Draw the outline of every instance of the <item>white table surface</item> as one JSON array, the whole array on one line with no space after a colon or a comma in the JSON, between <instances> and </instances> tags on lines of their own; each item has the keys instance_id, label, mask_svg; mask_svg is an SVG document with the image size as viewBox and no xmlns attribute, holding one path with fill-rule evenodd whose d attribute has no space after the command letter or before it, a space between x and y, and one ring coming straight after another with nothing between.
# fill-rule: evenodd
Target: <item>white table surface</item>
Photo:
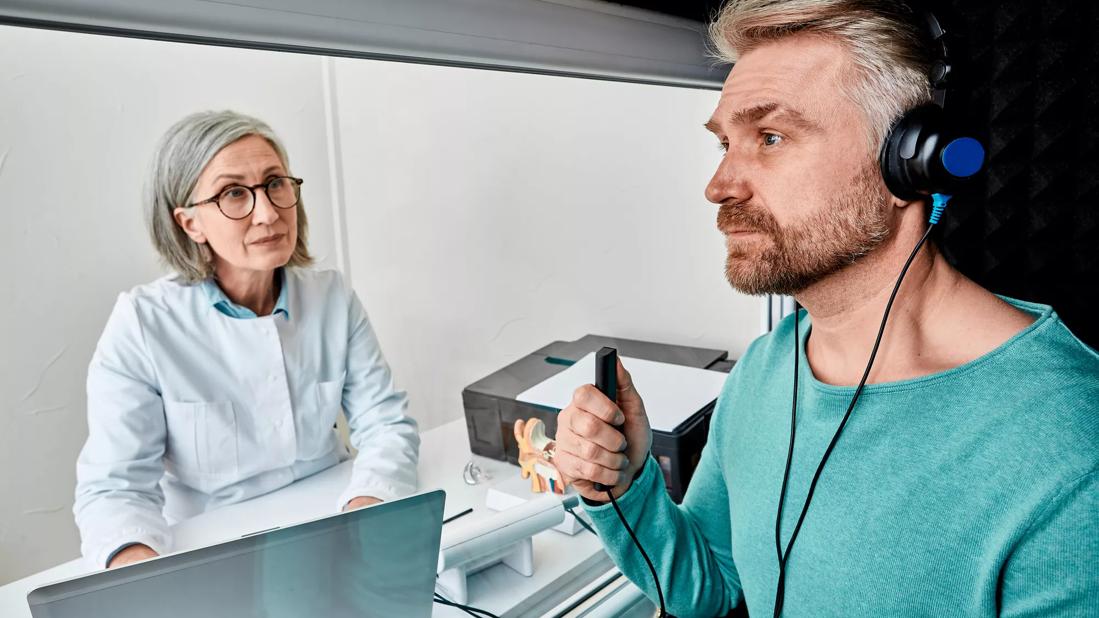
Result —
<instances>
[{"instance_id":1,"label":"white table surface","mask_svg":"<svg viewBox=\"0 0 1099 618\"><path fill-rule=\"evenodd\" d=\"M469 582L469 604L487 610L504 618L542 614L557 605L614 567L598 540L584 530L573 536L550 530L534 536L535 575L527 578L500 564L474 575ZM335 512L335 503L349 478L351 461L348 461L275 492L200 515L173 526L176 551L192 549L235 538L248 533L307 520ZM487 489L494 481L518 474L518 467L507 463L471 455L464 419L459 419L421 434L419 473L421 491L440 488L446 491L445 518L471 507L474 511L461 519L483 517L493 513L484 507ZM77 559L0 587L0 616L7 618L31 618L25 596L36 587L94 571L81 559ZM475 486L469 486L462 479L463 466L472 457L494 479ZM468 616L461 611L435 604L433 616Z\"/></svg>"}]
</instances>

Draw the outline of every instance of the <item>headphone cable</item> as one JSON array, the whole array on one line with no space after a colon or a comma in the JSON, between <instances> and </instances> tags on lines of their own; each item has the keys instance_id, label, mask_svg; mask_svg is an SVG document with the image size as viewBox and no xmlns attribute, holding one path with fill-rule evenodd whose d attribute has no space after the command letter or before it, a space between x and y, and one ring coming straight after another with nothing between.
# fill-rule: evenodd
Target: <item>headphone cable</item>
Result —
<instances>
[{"instance_id":1,"label":"headphone cable","mask_svg":"<svg viewBox=\"0 0 1099 618\"><path fill-rule=\"evenodd\" d=\"M597 532L575 511L573 507L565 505L564 510L573 516L573 518L585 529L593 535L597 537L599 536Z\"/></svg>"},{"instance_id":2,"label":"headphone cable","mask_svg":"<svg viewBox=\"0 0 1099 618\"><path fill-rule=\"evenodd\" d=\"M779 552L779 572L773 616L779 618L783 607L786 566L791 549L799 533L824 466L835 446L861 394L873 365L887 322L889 314L902 282L910 266L935 227L938 217L936 216L908 258L903 267L887 303L875 341L866 367L844 416L832 438L813 476L804 505L788 543L785 552L781 551L780 531L782 513L793 452L796 417L798 369L800 350L800 334L797 328L799 310L795 310L794 398L791 416L791 434L775 526L776 548ZM935 199L936 215L941 214L942 209L949 197L936 194Z\"/></svg>"},{"instance_id":3,"label":"headphone cable","mask_svg":"<svg viewBox=\"0 0 1099 618\"><path fill-rule=\"evenodd\" d=\"M499 618L499 617L485 610L451 601L435 591L433 600L435 603L450 607L453 607L467 614L476 618Z\"/></svg>"},{"instance_id":4,"label":"headphone cable","mask_svg":"<svg viewBox=\"0 0 1099 618\"><path fill-rule=\"evenodd\" d=\"M607 489L606 493L621 522L629 534L634 543L644 559L649 569L658 594L659 604L659 618L666 618L667 615L661 586L654 566L625 517L610 489Z\"/></svg>"}]
</instances>

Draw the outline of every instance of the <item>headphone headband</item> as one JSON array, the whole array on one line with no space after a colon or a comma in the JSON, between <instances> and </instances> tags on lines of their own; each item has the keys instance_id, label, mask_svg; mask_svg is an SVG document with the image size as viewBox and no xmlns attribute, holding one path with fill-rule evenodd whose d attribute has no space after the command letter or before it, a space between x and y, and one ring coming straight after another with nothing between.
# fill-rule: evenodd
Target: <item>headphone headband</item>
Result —
<instances>
[{"instance_id":1,"label":"headphone headband","mask_svg":"<svg viewBox=\"0 0 1099 618\"><path fill-rule=\"evenodd\" d=\"M946 104L946 96L953 70L949 53L949 34L937 17L924 3L910 0L907 4L912 13L912 20L926 24L926 34L934 57L927 76L931 87L933 104L922 105L908 111L897 120L883 142L879 158L882 175L890 191L898 197L911 200L933 193L951 194L978 173L984 164L985 152L982 145L959 129L944 112Z\"/></svg>"},{"instance_id":2,"label":"headphone headband","mask_svg":"<svg viewBox=\"0 0 1099 618\"><path fill-rule=\"evenodd\" d=\"M952 70L952 64L950 60L948 40L948 34L934 13L929 8L914 5L913 9L921 14L923 20L926 24L926 28L935 56L928 75L931 88L933 101L939 106L945 108L946 95Z\"/></svg>"}]
</instances>

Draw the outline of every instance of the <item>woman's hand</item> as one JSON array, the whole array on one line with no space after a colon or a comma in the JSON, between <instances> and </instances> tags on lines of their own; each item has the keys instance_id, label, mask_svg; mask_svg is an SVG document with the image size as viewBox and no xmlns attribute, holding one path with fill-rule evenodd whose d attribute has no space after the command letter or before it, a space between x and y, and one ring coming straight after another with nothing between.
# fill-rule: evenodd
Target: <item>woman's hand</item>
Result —
<instances>
[{"instance_id":1,"label":"woman's hand","mask_svg":"<svg viewBox=\"0 0 1099 618\"><path fill-rule=\"evenodd\" d=\"M342 511L344 512L368 506L382 502L382 500L371 496L362 496L351 499L343 508Z\"/></svg>"},{"instance_id":2,"label":"woman's hand","mask_svg":"<svg viewBox=\"0 0 1099 618\"><path fill-rule=\"evenodd\" d=\"M142 561L159 556L156 552L144 544L136 544L127 547L116 554L107 566L108 569L114 568Z\"/></svg>"}]
</instances>

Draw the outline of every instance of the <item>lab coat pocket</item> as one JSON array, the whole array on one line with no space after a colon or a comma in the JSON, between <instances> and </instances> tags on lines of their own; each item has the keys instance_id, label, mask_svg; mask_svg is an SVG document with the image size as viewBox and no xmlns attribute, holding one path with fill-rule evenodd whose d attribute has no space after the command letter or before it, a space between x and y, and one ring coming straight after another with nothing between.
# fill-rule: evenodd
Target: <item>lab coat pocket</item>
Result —
<instances>
[{"instance_id":1,"label":"lab coat pocket","mask_svg":"<svg viewBox=\"0 0 1099 618\"><path fill-rule=\"evenodd\" d=\"M167 430L167 444L166 459L173 464L175 474L187 484L202 490L208 490L206 480L213 478L236 477L238 472L237 423L232 402L178 402L164 399Z\"/></svg>"},{"instance_id":2,"label":"lab coat pocket","mask_svg":"<svg viewBox=\"0 0 1099 618\"><path fill-rule=\"evenodd\" d=\"M344 383L344 378L342 375L339 379L317 383L315 389L315 407L307 417L301 419L302 429L299 433L303 438L301 449L302 459L313 459L324 456L330 452L336 440L334 426L342 408L342 395Z\"/></svg>"}]
</instances>

